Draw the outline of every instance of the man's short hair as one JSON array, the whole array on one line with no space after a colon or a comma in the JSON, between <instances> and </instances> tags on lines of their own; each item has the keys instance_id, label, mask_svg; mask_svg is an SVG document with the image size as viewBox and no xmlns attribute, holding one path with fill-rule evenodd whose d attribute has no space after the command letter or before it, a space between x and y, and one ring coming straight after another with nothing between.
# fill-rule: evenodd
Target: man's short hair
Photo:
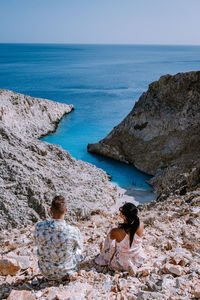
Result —
<instances>
[{"instance_id":1,"label":"man's short hair","mask_svg":"<svg viewBox=\"0 0 200 300\"><path fill-rule=\"evenodd\" d=\"M65 198L61 195L58 195L57 197L56 195L52 201L51 208L52 212L59 215L63 215L65 212L66 207L67 207Z\"/></svg>"}]
</instances>

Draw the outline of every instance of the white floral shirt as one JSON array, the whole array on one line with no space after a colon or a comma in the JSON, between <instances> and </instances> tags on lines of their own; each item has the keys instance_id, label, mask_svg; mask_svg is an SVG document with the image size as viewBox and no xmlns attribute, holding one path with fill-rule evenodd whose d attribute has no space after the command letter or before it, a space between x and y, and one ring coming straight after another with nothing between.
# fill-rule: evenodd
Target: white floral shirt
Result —
<instances>
[{"instance_id":1,"label":"white floral shirt","mask_svg":"<svg viewBox=\"0 0 200 300\"><path fill-rule=\"evenodd\" d=\"M79 260L81 256L83 244L80 232L78 228L67 224L65 220L50 219L46 221L37 223L35 229L34 235L37 247L38 247L38 264L41 272L46 278L51 279L59 280L67 275L72 271L76 269Z\"/></svg>"}]
</instances>

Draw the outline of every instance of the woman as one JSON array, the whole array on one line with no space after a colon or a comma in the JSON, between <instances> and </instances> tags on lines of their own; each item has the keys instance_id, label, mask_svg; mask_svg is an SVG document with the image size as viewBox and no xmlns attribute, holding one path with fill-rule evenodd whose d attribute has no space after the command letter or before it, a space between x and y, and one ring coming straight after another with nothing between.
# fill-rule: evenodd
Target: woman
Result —
<instances>
[{"instance_id":1,"label":"woman","mask_svg":"<svg viewBox=\"0 0 200 300\"><path fill-rule=\"evenodd\" d=\"M139 220L137 207L131 203L126 203L121 207L119 208L120 212L120 216L124 222L119 224L117 228L112 229L106 238L103 249L100 255L95 259L96 263L103 266L107 265L111 268L115 270L122 271L128 271L131 273L133 272L134 266L142 263L145 257L143 253L141 245L142 241L142 235L144 227L144 224Z\"/></svg>"}]
</instances>

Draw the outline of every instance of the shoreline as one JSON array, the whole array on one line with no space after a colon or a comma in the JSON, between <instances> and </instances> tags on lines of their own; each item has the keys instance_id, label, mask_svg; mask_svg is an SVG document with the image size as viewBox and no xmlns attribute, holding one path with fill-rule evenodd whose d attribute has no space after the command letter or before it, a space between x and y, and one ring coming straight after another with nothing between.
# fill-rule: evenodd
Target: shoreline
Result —
<instances>
[{"instance_id":1,"label":"shoreline","mask_svg":"<svg viewBox=\"0 0 200 300\"><path fill-rule=\"evenodd\" d=\"M116 183L111 182L111 184L117 188L118 195L115 204L111 206L111 213L117 212L120 206L127 202L130 202L137 206L150 203L151 201L156 200L157 196L156 194L151 191L144 190L140 189L135 189L131 187L126 187L128 188L121 187ZM148 199L147 201L143 202L144 197L146 198L144 199Z\"/></svg>"}]
</instances>

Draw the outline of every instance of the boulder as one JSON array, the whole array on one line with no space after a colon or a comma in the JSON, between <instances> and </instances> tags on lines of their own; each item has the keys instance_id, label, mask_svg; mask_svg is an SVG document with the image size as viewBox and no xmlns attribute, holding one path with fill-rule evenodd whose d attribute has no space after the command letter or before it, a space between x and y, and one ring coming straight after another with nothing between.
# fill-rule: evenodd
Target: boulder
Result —
<instances>
[{"instance_id":1,"label":"boulder","mask_svg":"<svg viewBox=\"0 0 200 300\"><path fill-rule=\"evenodd\" d=\"M85 284L80 284L75 284L72 288L72 286L68 289L62 289L58 288L50 289L41 296L48 300L55 300L53 299L62 300L80 300L91 299L89 298L90 296L92 300L92 294L94 291L91 285Z\"/></svg>"},{"instance_id":2,"label":"boulder","mask_svg":"<svg viewBox=\"0 0 200 300\"><path fill-rule=\"evenodd\" d=\"M7 299L8 300L36 300L36 298L30 291L22 290L20 291L16 290L12 290L12 291Z\"/></svg>"},{"instance_id":3,"label":"boulder","mask_svg":"<svg viewBox=\"0 0 200 300\"><path fill-rule=\"evenodd\" d=\"M78 291L77 292L71 291L73 292L67 291L63 291L55 290L51 290L53 291L49 291L47 295L47 292L45 295L47 300L55 300L53 299L62 300L77 300L81 299L79 300L85 299L85 294Z\"/></svg>"},{"instance_id":4,"label":"boulder","mask_svg":"<svg viewBox=\"0 0 200 300\"><path fill-rule=\"evenodd\" d=\"M31 265L30 261L28 256L20 256L13 253L14 254L9 254L4 257L0 259L0 275L16 275L19 270L24 270L30 267Z\"/></svg>"},{"instance_id":5,"label":"boulder","mask_svg":"<svg viewBox=\"0 0 200 300\"><path fill-rule=\"evenodd\" d=\"M17 262L21 270L24 270L30 267L31 265L31 263L29 257L27 256L16 255L15 253L11 254L11 253L5 256L7 257L5 258L10 259L15 259Z\"/></svg>"},{"instance_id":6,"label":"boulder","mask_svg":"<svg viewBox=\"0 0 200 300\"><path fill-rule=\"evenodd\" d=\"M0 261L0 275L16 275L17 273L20 269L19 263L18 263L16 259L8 258L1 258Z\"/></svg>"},{"instance_id":7,"label":"boulder","mask_svg":"<svg viewBox=\"0 0 200 300\"><path fill-rule=\"evenodd\" d=\"M168 299L169 298L165 295L157 292L150 292L144 291L140 291L137 296L136 300L148 300L152 299L153 300L153 299L160 300Z\"/></svg>"},{"instance_id":8,"label":"boulder","mask_svg":"<svg viewBox=\"0 0 200 300\"><path fill-rule=\"evenodd\" d=\"M166 263L163 268L163 272L168 274L169 273L173 274L174 275L181 276L183 272L183 268L179 265L175 265L168 263Z\"/></svg>"}]
</instances>

